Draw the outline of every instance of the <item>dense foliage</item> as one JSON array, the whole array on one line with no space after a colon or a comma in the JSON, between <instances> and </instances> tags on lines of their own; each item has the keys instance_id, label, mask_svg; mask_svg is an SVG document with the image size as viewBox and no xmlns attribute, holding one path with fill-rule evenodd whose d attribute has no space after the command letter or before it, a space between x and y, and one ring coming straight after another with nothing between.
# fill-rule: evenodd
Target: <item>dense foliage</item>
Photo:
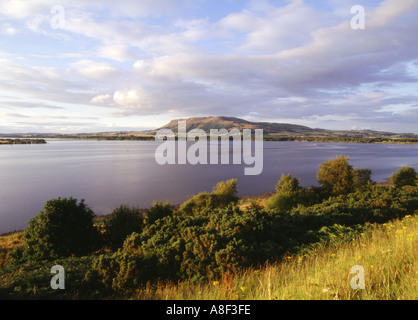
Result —
<instances>
[{"instance_id":1,"label":"dense foliage","mask_svg":"<svg viewBox=\"0 0 418 320\"><path fill-rule=\"evenodd\" d=\"M179 213L186 215L192 215L197 212L203 209L211 209L222 208L226 207L230 204L235 202L238 200L237 193L237 179L231 179L225 182L219 182L213 189L211 193L205 192L200 193L194 196L182 204L179 209Z\"/></svg>"},{"instance_id":2,"label":"dense foliage","mask_svg":"<svg viewBox=\"0 0 418 320\"><path fill-rule=\"evenodd\" d=\"M314 188L306 189L299 186L299 179L293 178L290 174L286 176L284 173L276 186L276 193L270 198L268 200L266 207L269 209L276 209L284 211L290 210L298 205L312 205L316 203L320 202L321 196L318 189L316 192Z\"/></svg>"},{"instance_id":3,"label":"dense foliage","mask_svg":"<svg viewBox=\"0 0 418 320\"><path fill-rule=\"evenodd\" d=\"M146 217L146 224L149 225L154 223L158 220L164 218L168 216L172 216L174 211L174 207L168 203L154 202L152 207L148 210Z\"/></svg>"},{"instance_id":4,"label":"dense foliage","mask_svg":"<svg viewBox=\"0 0 418 320\"><path fill-rule=\"evenodd\" d=\"M222 209L197 211L193 216L171 216L159 220L154 224L144 228L141 234L134 233L126 240L122 249L110 256L102 256L95 261L94 269L88 276L107 288L119 292L133 291L148 281L163 279L216 279L226 272L232 273L241 268L262 264L267 260L271 261L278 260L287 252L296 252L316 242L331 238L333 233L338 233L351 227L356 228L366 223L382 223L395 218L400 218L418 209L418 188L395 189L390 187L374 187L369 190L330 198L322 203L311 206L300 206L288 211L253 209L242 211L233 206Z\"/></svg>"},{"instance_id":5,"label":"dense foliage","mask_svg":"<svg viewBox=\"0 0 418 320\"><path fill-rule=\"evenodd\" d=\"M98 230L93 225L94 212L84 203L84 199L78 204L76 199L70 198L59 198L47 201L43 211L37 216L31 219L28 227L23 234L24 248L22 252L17 251L14 253L16 258L20 258L26 261L38 261L55 259L59 257L80 256L87 255L97 248L100 243L100 238Z\"/></svg>"},{"instance_id":6,"label":"dense foliage","mask_svg":"<svg viewBox=\"0 0 418 320\"><path fill-rule=\"evenodd\" d=\"M414 168L410 167L402 167L396 171L391 177L391 180L395 187L399 188L405 186L416 186L417 184L418 177L417 173Z\"/></svg>"},{"instance_id":7,"label":"dense foliage","mask_svg":"<svg viewBox=\"0 0 418 320\"><path fill-rule=\"evenodd\" d=\"M134 208L130 208L125 205L123 205L113 211L109 219L105 221L104 233L105 237L104 237L109 246L113 249L116 249L122 247L123 243L127 236L135 232L141 232L144 218L142 213L140 209Z\"/></svg>"}]
</instances>

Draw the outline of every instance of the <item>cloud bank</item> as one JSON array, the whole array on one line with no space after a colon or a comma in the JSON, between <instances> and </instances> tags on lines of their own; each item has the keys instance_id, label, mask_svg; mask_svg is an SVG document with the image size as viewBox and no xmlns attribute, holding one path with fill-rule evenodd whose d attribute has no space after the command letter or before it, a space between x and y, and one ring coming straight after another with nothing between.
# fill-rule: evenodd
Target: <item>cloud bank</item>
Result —
<instances>
[{"instance_id":1,"label":"cloud bank","mask_svg":"<svg viewBox=\"0 0 418 320\"><path fill-rule=\"evenodd\" d=\"M68 131L152 127L161 125L176 117L223 115L242 117L249 120L287 122L332 129L364 128L389 131L418 133L418 96L417 92L418 76L418 2L414 0L369 1L364 5L366 12L366 29L353 31L350 24L353 15L350 10L356 1L238 1L232 0L206 1L169 0L137 1L60 1L65 14L65 23L58 29L51 28L53 0L1 0L0 7L1 38L7 45L0 50L0 130L9 132L46 130ZM54 122L54 117L66 117L68 124Z\"/></svg>"}]
</instances>

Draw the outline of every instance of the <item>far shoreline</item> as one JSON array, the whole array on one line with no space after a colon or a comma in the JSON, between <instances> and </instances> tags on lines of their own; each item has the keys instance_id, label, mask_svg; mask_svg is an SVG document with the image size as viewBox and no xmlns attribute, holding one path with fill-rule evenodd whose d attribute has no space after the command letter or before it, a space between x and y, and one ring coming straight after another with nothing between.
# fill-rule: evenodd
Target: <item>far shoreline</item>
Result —
<instances>
[{"instance_id":1,"label":"far shoreline","mask_svg":"<svg viewBox=\"0 0 418 320\"><path fill-rule=\"evenodd\" d=\"M145 134L112 135L111 133L104 133L102 134L38 134L29 135L23 134L7 135L0 135L0 145L2 141L11 140L21 142L25 141L28 143L32 143L29 141L46 141L37 143L47 143L46 140L65 141L130 141L135 142L144 141L155 142L156 138L155 135ZM418 145L418 138L401 138L379 137L363 137L341 136L290 136L265 134L263 138L263 142L294 142L317 143L338 143L361 144L391 144ZM174 139L178 140L177 135ZM208 136L207 141L211 138Z\"/></svg>"},{"instance_id":2,"label":"far shoreline","mask_svg":"<svg viewBox=\"0 0 418 320\"><path fill-rule=\"evenodd\" d=\"M47 144L47 142L45 139L41 139L37 138L36 139L26 138L0 138L0 145L17 145L36 144Z\"/></svg>"}]
</instances>

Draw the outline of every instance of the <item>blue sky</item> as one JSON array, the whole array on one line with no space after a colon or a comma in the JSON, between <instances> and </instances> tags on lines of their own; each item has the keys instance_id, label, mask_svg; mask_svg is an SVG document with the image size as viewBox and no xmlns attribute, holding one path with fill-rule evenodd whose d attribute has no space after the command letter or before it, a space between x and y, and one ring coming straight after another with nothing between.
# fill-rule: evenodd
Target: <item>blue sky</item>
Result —
<instances>
[{"instance_id":1,"label":"blue sky","mask_svg":"<svg viewBox=\"0 0 418 320\"><path fill-rule=\"evenodd\" d=\"M418 2L414 0L357 1L345 0L291 0L287 1L197 0L88 1L78 0L0 0L0 133L39 132L87 132L133 130L159 127L173 119L200 116L220 115L241 117L253 121L285 122L330 129L366 129L418 133ZM353 5L363 5L366 12L366 29L354 31L350 25ZM62 16L51 10L57 4ZM59 23L59 28L54 28L54 21Z\"/></svg>"}]
</instances>

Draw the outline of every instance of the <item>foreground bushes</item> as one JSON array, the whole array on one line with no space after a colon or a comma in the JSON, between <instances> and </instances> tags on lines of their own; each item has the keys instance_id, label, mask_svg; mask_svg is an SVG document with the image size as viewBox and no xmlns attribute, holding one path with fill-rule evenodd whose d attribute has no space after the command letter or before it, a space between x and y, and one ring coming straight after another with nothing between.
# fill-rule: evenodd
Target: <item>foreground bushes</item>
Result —
<instances>
[{"instance_id":1,"label":"foreground bushes","mask_svg":"<svg viewBox=\"0 0 418 320\"><path fill-rule=\"evenodd\" d=\"M141 232L143 226L143 222L144 218L141 210L136 208L130 208L125 205L123 205L113 211L109 219L105 221L104 230L104 234L105 242L114 250L122 247L123 243L127 236L135 232Z\"/></svg>"},{"instance_id":2,"label":"foreground bushes","mask_svg":"<svg viewBox=\"0 0 418 320\"><path fill-rule=\"evenodd\" d=\"M208 209L225 208L230 204L238 201L237 192L237 179L232 179L225 182L219 182L213 189L211 193L205 192L200 193L185 202L181 205L179 209L179 213L186 215L193 215L194 213L204 209Z\"/></svg>"},{"instance_id":3,"label":"foreground bushes","mask_svg":"<svg viewBox=\"0 0 418 320\"><path fill-rule=\"evenodd\" d=\"M396 189L389 187L373 187L368 191L349 194L331 198L319 204L307 207L297 207L288 212L275 210L251 209L244 212L233 206L222 209L196 211L193 216L172 215L158 220L153 224L146 226L141 234L135 233L126 239L122 249L112 255L103 255L96 260L89 278L110 290L125 292L134 291L148 281L167 279L173 280L184 279L200 280L205 279L216 279L226 272L235 272L242 268L280 259L287 252L297 252L313 243L341 236L341 230L354 230L366 223L381 223L396 218L400 218L418 209L418 188L406 187L402 189Z\"/></svg>"},{"instance_id":4,"label":"foreground bushes","mask_svg":"<svg viewBox=\"0 0 418 320\"><path fill-rule=\"evenodd\" d=\"M13 254L16 260L33 261L51 260L59 257L82 256L86 255L99 248L101 244L99 232L93 225L94 212L84 203L84 199L78 204L76 199L70 198L60 198L47 201L43 211L37 216L30 220L29 225L23 235L24 246L23 250L15 250Z\"/></svg>"},{"instance_id":5,"label":"foreground bushes","mask_svg":"<svg viewBox=\"0 0 418 320\"><path fill-rule=\"evenodd\" d=\"M340 194L340 190L332 190L326 187L305 189L300 187L298 179L283 175L276 188L277 194L270 199L266 208L255 206L243 211L236 206L237 180L219 183L210 193L201 193L187 201L177 209L169 204L154 203L144 217L140 210L123 206L115 210L103 226L104 239L93 224L93 212L83 203L73 199L56 199L48 201L43 212L31 221L23 237L25 248L13 252L14 262L0 272L0 282L9 283L0 287L0 294L13 295L13 284L24 282L14 279L21 274L22 267L42 271L43 275L48 271L42 261L47 260L49 265L57 264L57 259L73 256L86 256L83 277L78 277L83 273L76 271L76 281L84 294L91 290L102 296L130 296L146 283L161 280L178 280L187 279L193 281L216 279L227 273L235 273L241 269L279 260L285 255L300 252L320 243L351 237L369 223L381 223L413 213L418 211L418 187L404 186L400 188L374 186L370 178L372 172L368 169L352 169L345 158L337 158L336 162L328 162L328 170L336 164L341 164L353 179L347 179L356 192ZM80 267L79 260L68 258L61 263L71 263L77 261L77 271ZM36 277L28 282L42 283ZM93 252L100 247L107 253Z\"/></svg>"}]
</instances>

